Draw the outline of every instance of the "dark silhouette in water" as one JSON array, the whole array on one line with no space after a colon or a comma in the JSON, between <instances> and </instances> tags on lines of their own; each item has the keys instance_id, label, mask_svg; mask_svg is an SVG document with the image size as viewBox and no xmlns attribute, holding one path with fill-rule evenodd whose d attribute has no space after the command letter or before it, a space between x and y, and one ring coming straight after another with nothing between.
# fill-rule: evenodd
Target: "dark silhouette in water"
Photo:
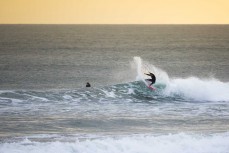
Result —
<instances>
[{"instance_id":1,"label":"dark silhouette in water","mask_svg":"<svg viewBox=\"0 0 229 153\"><path fill-rule=\"evenodd\" d=\"M86 87L91 87L91 86L89 82L87 82Z\"/></svg>"},{"instance_id":2,"label":"dark silhouette in water","mask_svg":"<svg viewBox=\"0 0 229 153\"><path fill-rule=\"evenodd\" d=\"M151 79L146 79L146 80L151 82L152 83L148 86L150 86L156 82L156 78L154 74L150 72L149 73L149 74L144 73L146 74L144 75L147 75L151 77Z\"/></svg>"}]
</instances>

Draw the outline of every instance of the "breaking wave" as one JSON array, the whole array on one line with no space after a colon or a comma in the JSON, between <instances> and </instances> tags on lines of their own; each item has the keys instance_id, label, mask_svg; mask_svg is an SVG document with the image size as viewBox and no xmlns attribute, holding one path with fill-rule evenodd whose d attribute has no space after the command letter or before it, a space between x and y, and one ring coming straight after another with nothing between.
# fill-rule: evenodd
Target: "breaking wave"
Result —
<instances>
[{"instance_id":1,"label":"breaking wave","mask_svg":"<svg viewBox=\"0 0 229 153\"><path fill-rule=\"evenodd\" d=\"M217 134L207 135L194 135L181 133L179 134L175 134L161 135L157 136L148 134L148 135L117 136L110 136L90 138L76 138L69 141L64 140L60 141L43 141L35 141L28 138L23 141L19 142L6 142L0 144L0 153L23 153L27 152L34 153L45 153L43 152L54 153L58 152L65 153L96 153L94 152L103 153L140 153L169 153L173 152L180 153L189 153L193 152L198 153L228 153L229 147L229 137L228 133Z\"/></svg>"},{"instance_id":2,"label":"breaking wave","mask_svg":"<svg viewBox=\"0 0 229 153\"><path fill-rule=\"evenodd\" d=\"M140 57L134 57L134 61L135 61L138 74L136 79L147 83L143 80L147 78L146 77L143 73L149 72L149 71L154 73L157 79L155 86L155 87L160 88L158 87L164 86L162 93L164 95L173 97L174 96L180 96L186 99L194 100L199 101L229 101L229 82L222 82L218 80L213 78L207 79L201 79L196 77L180 78L170 78L166 72L146 62L143 62Z\"/></svg>"}]
</instances>

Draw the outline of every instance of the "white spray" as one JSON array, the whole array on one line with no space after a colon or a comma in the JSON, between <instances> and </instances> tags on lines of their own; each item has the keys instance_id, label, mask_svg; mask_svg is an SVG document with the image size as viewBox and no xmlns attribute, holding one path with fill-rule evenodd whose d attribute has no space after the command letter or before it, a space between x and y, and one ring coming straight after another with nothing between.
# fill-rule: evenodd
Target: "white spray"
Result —
<instances>
[{"instance_id":1,"label":"white spray","mask_svg":"<svg viewBox=\"0 0 229 153\"><path fill-rule=\"evenodd\" d=\"M137 75L136 80L140 80L145 82L145 79L148 78L146 74L145 76L144 73L147 73L151 72L155 74L156 78L156 84L164 84L169 85L169 79L168 74L164 71L158 68L153 65L149 64L149 63L144 61L144 63L140 57L134 57L134 61L137 67Z\"/></svg>"}]
</instances>

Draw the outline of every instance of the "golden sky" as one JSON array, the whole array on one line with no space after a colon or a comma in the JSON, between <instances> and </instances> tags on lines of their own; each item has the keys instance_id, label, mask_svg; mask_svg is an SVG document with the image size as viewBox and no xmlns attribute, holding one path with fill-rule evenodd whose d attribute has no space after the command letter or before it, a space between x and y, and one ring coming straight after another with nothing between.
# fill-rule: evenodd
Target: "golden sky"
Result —
<instances>
[{"instance_id":1,"label":"golden sky","mask_svg":"<svg viewBox=\"0 0 229 153\"><path fill-rule=\"evenodd\" d=\"M0 0L0 24L229 24L229 0Z\"/></svg>"}]
</instances>

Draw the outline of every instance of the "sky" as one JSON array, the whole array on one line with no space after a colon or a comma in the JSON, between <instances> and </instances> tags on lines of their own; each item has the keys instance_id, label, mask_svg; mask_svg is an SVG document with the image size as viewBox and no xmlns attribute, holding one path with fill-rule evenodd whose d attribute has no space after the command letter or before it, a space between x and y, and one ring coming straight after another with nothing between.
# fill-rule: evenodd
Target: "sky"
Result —
<instances>
[{"instance_id":1,"label":"sky","mask_svg":"<svg viewBox=\"0 0 229 153\"><path fill-rule=\"evenodd\" d=\"M229 24L229 0L0 0L0 24Z\"/></svg>"}]
</instances>

